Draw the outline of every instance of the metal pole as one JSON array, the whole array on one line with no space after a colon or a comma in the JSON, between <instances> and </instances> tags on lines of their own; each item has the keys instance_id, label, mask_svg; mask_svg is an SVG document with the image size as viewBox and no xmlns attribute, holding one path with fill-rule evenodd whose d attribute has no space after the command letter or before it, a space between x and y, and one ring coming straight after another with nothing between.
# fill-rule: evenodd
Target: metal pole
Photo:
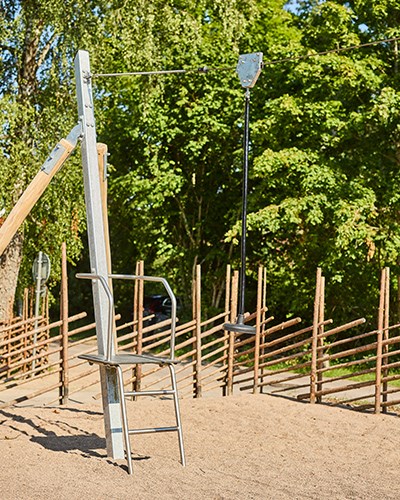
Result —
<instances>
[{"instance_id":1,"label":"metal pole","mask_svg":"<svg viewBox=\"0 0 400 500\"><path fill-rule=\"evenodd\" d=\"M237 71L242 87L246 88L245 95L244 136L243 143L243 171L242 194L242 217L241 224L242 228L241 241L241 253L240 284L238 314L236 323L224 323L225 330L240 334L249 334L253 335L257 332L255 327L244 323L245 301L246 269L246 245L247 211L248 178L249 140L249 124L250 102L250 90L255 84L261 72L262 66L262 52L241 55L238 62Z\"/></svg>"},{"instance_id":2,"label":"metal pole","mask_svg":"<svg viewBox=\"0 0 400 500\"><path fill-rule=\"evenodd\" d=\"M242 224L241 247L241 258L240 281L240 294L238 314L240 319L243 320L245 309L245 295L246 273L246 239L247 217L247 205L248 183L248 167L249 145L249 121L250 99L250 90L246 88L245 97L244 131L244 143L243 166L242 206Z\"/></svg>"},{"instance_id":3,"label":"metal pole","mask_svg":"<svg viewBox=\"0 0 400 500\"><path fill-rule=\"evenodd\" d=\"M246 241L247 219L247 206L248 184L249 154L249 126L250 104L250 89L246 87L245 98L244 129L243 150L243 169L242 194L241 241L241 262L239 283L240 283L239 295L238 314L236 323L225 323L224 328L228 331L233 331L237 333L248 334L255 334L257 329L253 326L244 323L245 303L246 271Z\"/></svg>"},{"instance_id":4,"label":"metal pole","mask_svg":"<svg viewBox=\"0 0 400 500\"><path fill-rule=\"evenodd\" d=\"M83 137L82 142L82 158L88 233L89 252L91 273L101 276L108 281L108 274L106 244L104 234L104 224L102 214L102 204L100 178L99 177L94 111L92 91L89 55L87 51L79 51L75 59L75 74L79 116L82 122ZM120 404L117 375L114 368L100 367L100 371L107 451L108 455L116 459L124 458L124 450ZM106 353L109 306L106 294L99 281L95 279L92 283L98 350L100 354Z\"/></svg>"}]
</instances>

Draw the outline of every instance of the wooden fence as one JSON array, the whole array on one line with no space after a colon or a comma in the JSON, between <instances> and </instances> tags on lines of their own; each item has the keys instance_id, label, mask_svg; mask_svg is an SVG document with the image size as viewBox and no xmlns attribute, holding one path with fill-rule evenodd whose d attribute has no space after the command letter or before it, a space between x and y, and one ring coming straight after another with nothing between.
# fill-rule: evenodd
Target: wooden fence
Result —
<instances>
[{"instance_id":1,"label":"wooden fence","mask_svg":"<svg viewBox=\"0 0 400 500\"><path fill-rule=\"evenodd\" d=\"M266 278L264 268L259 268L256 311L246 314L245 321L255 324L257 334L241 336L224 330L224 323L235 321L238 289L238 273L227 268L225 306L222 312L209 319L202 318L201 303L201 268L197 266L193 289L192 319L178 325L176 335L177 357L181 363L176 370L181 397L199 397L209 394L229 395L242 391L261 392L295 398L312 403L325 402L344 403L379 412L400 403L400 386L395 385L400 378L400 337L397 333L400 325L389 325L389 269L383 269L381 282L378 329L366 332L363 317L332 328L332 319L324 318L324 295L325 281L319 268L317 272L313 324L301 326L302 318L295 318L279 323L269 314L266 304ZM0 407L18 403L45 395L47 403L75 401L89 392L93 398L100 398L98 369L79 359L78 355L97 351L95 323L73 326L87 316L84 312L68 318L68 294L66 282L66 263L63 263L61 320L32 329L32 320L24 320L0 329ZM170 320L154 323L154 316L143 317L144 289L143 283L137 281L133 293L134 310L132 321L121 323L120 315L116 315L119 350L140 352L156 352L160 355L168 354L169 328ZM160 367L125 369L125 383L136 389L164 388L169 378ZM26 345L26 339L45 331L47 335L36 343L34 352L31 344ZM137 274L144 274L143 263L138 263ZM13 347L12 357L7 350L11 343ZM32 368L32 361L39 363Z\"/></svg>"},{"instance_id":2,"label":"wooden fence","mask_svg":"<svg viewBox=\"0 0 400 500\"><path fill-rule=\"evenodd\" d=\"M24 292L22 307L21 317L14 317L10 316L10 319L0 325L0 377L5 376L9 378L14 373L39 373L41 366L47 364L46 353L46 341L49 337L49 332L48 295L45 293L42 303L41 311L39 316L33 317L34 290L26 288Z\"/></svg>"},{"instance_id":3,"label":"wooden fence","mask_svg":"<svg viewBox=\"0 0 400 500\"><path fill-rule=\"evenodd\" d=\"M333 320L324 318L324 289L325 281L319 268L317 272L313 325L299 329L300 318L295 318L279 325L266 326L266 320L260 320L261 330L256 336L236 343L235 348L233 374L233 384L237 384L241 390L254 390L282 396L287 394L310 403L327 402L354 405L361 410L371 409L378 413L399 404L400 385L395 385L400 379L400 336L398 335L400 324L389 325L389 269L385 268L382 272L377 329L365 332L365 318L360 318L339 326L327 329ZM249 361L249 356L253 356L253 367Z\"/></svg>"}]
</instances>

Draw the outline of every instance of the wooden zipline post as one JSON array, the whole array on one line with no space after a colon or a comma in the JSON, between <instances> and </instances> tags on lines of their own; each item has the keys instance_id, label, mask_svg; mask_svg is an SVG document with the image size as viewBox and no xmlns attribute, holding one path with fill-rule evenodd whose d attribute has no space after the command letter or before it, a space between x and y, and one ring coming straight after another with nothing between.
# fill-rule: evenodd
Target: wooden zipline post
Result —
<instances>
[{"instance_id":1,"label":"wooden zipline post","mask_svg":"<svg viewBox=\"0 0 400 500\"><path fill-rule=\"evenodd\" d=\"M91 272L96 274L108 280L108 268L103 213L102 194L100 181L96 140L96 135L89 55L87 51L79 50L75 60L75 69L76 89L78 104L78 114L80 118L83 132L82 143L82 161L87 220L88 241ZM124 458L124 450L119 393L115 368L107 368L100 366L100 373L106 442L108 455L116 459ZM99 353L104 354L106 350L109 305L106 293L98 280L93 280L92 284L97 343Z\"/></svg>"},{"instance_id":2,"label":"wooden zipline post","mask_svg":"<svg viewBox=\"0 0 400 500\"><path fill-rule=\"evenodd\" d=\"M60 353L61 359L60 381L61 385L59 389L59 398L60 404L64 405L68 403L69 391L69 374L68 351L68 345L69 341L68 332L68 288L67 265L67 258L66 243L62 242L62 253L61 296L61 319L62 323L61 328L61 336L62 334L61 345L62 349Z\"/></svg>"},{"instance_id":3,"label":"wooden zipline post","mask_svg":"<svg viewBox=\"0 0 400 500\"><path fill-rule=\"evenodd\" d=\"M107 203L108 193L107 168L108 146L103 143L97 143L96 148L97 150L99 178L101 195L102 209L102 214L104 230L105 247L106 251L107 268L110 275L112 272L112 264L109 233L108 214L108 201ZM112 291L112 280L109 278L109 286Z\"/></svg>"},{"instance_id":4,"label":"wooden zipline post","mask_svg":"<svg viewBox=\"0 0 400 500\"><path fill-rule=\"evenodd\" d=\"M314 304L313 323L312 346L312 352L310 378L310 403L315 405L316 401L316 389L317 367L317 358L318 336L318 325L320 310L321 289L321 285L322 271L318 266L316 276L316 288Z\"/></svg>"},{"instance_id":5,"label":"wooden zipline post","mask_svg":"<svg viewBox=\"0 0 400 500\"><path fill-rule=\"evenodd\" d=\"M110 275L112 272L112 263L109 232L108 213L108 192L107 169L108 146L103 143L96 143L100 187L102 209L102 213L104 232L104 237L106 253L107 269ZM108 286L113 294L113 283L111 277L108 281ZM113 327L115 333L116 326L114 321ZM116 334L112 338L117 339ZM114 345L114 349L118 346Z\"/></svg>"}]
</instances>

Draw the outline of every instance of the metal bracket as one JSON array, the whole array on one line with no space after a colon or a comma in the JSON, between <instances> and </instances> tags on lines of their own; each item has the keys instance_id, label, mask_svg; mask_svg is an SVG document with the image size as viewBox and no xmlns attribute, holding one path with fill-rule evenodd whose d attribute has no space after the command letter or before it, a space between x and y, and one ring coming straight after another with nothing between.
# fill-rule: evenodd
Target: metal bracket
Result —
<instances>
[{"instance_id":1,"label":"metal bracket","mask_svg":"<svg viewBox=\"0 0 400 500\"><path fill-rule=\"evenodd\" d=\"M82 118L80 118L77 125L73 128L66 138L67 141L74 147L76 147L78 140L82 139L83 135L83 131Z\"/></svg>"},{"instance_id":2,"label":"metal bracket","mask_svg":"<svg viewBox=\"0 0 400 500\"><path fill-rule=\"evenodd\" d=\"M75 148L79 139L81 139L83 135L83 129L81 119L78 124L73 128L64 141L62 140L57 144L45 161L42 166L40 170L49 175L52 172L53 168L58 167L61 159L67 150L70 154ZM65 144L66 141L69 144Z\"/></svg>"},{"instance_id":3,"label":"metal bracket","mask_svg":"<svg viewBox=\"0 0 400 500\"><path fill-rule=\"evenodd\" d=\"M236 70L240 80L242 87L247 88L253 88L260 74L263 67L263 52L258 52L256 53L244 54L239 56L239 61Z\"/></svg>"},{"instance_id":4,"label":"metal bracket","mask_svg":"<svg viewBox=\"0 0 400 500\"><path fill-rule=\"evenodd\" d=\"M82 74L83 78L86 83L89 83L91 79L91 75L90 71L83 71Z\"/></svg>"}]
</instances>

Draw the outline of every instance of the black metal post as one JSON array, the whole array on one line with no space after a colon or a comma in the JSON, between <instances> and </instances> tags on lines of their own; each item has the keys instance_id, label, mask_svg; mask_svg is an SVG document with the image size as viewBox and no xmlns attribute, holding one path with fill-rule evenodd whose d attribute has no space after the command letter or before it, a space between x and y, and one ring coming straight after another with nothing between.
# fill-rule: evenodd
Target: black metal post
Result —
<instances>
[{"instance_id":1,"label":"black metal post","mask_svg":"<svg viewBox=\"0 0 400 500\"><path fill-rule=\"evenodd\" d=\"M254 334L256 329L252 326L244 324L245 300L246 268L246 240L247 218L247 205L248 183L249 133L250 96L250 89L246 87L245 98L244 129L243 150L243 171L242 194L242 217L241 224L242 228L241 243L241 254L240 281L238 312L237 320L235 324L230 324L228 323L224 325L225 329L229 331L233 331L239 333Z\"/></svg>"},{"instance_id":2,"label":"black metal post","mask_svg":"<svg viewBox=\"0 0 400 500\"><path fill-rule=\"evenodd\" d=\"M246 239L247 217L247 205L248 183L248 167L249 145L249 122L250 100L250 90L246 88L245 97L244 130L244 138L243 142L244 146L243 159L243 171L242 194L242 224L241 247L241 258L240 281L240 292L238 314L239 312L239 317L243 317L245 310L245 294L246 272Z\"/></svg>"}]
</instances>

